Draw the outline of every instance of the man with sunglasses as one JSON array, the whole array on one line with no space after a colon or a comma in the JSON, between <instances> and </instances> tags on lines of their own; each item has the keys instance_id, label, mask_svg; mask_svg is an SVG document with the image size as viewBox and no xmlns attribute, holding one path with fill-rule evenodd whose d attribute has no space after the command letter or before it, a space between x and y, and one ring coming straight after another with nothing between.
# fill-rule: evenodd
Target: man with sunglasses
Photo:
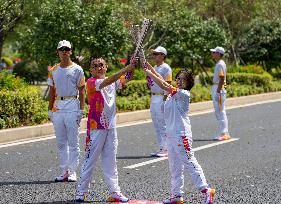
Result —
<instances>
[{"instance_id":1,"label":"man with sunglasses","mask_svg":"<svg viewBox=\"0 0 281 204\"><path fill-rule=\"evenodd\" d=\"M212 58L216 63L214 71L213 81L212 92L212 96L213 104L215 111L215 115L219 125L219 134L215 136L214 140L227 140L231 138L228 131L228 120L226 114L225 108L226 92L226 74L227 70L226 65L222 58L224 56L225 52L224 48L220 47L218 47L209 50L212 52Z\"/></svg>"},{"instance_id":2,"label":"man with sunglasses","mask_svg":"<svg viewBox=\"0 0 281 204\"><path fill-rule=\"evenodd\" d=\"M157 141L159 146L159 151L150 154L153 155L151 156L162 157L167 156L166 137L166 127L165 123L164 118L163 106L167 96L167 93L165 92L151 79L149 85L152 94L151 97L150 110L151 116L155 130L156 130ZM171 68L165 61L167 55L167 51L164 47L160 46L159 45L156 49L152 50L153 57L156 64L154 68L156 72L160 74L166 82L171 83L172 79L172 72Z\"/></svg>"},{"instance_id":3,"label":"man with sunglasses","mask_svg":"<svg viewBox=\"0 0 281 204\"><path fill-rule=\"evenodd\" d=\"M58 43L57 50L57 54L60 59L60 63L54 66L49 73L48 84L50 87L50 92L48 112L50 120L52 121L54 126L57 144L60 166L62 174L54 179L57 182L62 182L64 181L73 182L77 181L76 172L79 161L79 141L78 136L80 123L83 115L85 96L84 94L85 80L83 69L72 61L70 57L72 53L71 45L69 41L63 40Z\"/></svg>"}]
</instances>

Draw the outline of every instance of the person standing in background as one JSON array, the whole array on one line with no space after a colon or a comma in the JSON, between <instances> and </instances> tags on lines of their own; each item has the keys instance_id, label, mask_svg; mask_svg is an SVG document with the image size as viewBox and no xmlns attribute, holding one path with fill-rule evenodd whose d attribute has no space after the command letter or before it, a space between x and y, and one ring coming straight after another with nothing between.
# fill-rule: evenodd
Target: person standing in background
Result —
<instances>
[{"instance_id":1,"label":"person standing in background","mask_svg":"<svg viewBox=\"0 0 281 204\"><path fill-rule=\"evenodd\" d=\"M227 140L231 138L229 134L228 127L228 120L225 109L226 91L225 86L226 88L226 78L227 70L226 65L222 58L224 56L225 52L224 48L220 47L218 47L209 50L212 52L212 58L216 63L214 71L213 81L212 92L212 99L215 112L215 115L218 122L219 130L219 134L215 136L214 140Z\"/></svg>"},{"instance_id":2,"label":"person standing in background","mask_svg":"<svg viewBox=\"0 0 281 204\"><path fill-rule=\"evenodd\" d=\"M57 144L61 174L55 178L55 182L62 182L64 181L73 182L77 181L76 171L79 163L79 151L80 153L78 134L79 136L79 127L83 114L85 98L84 92L85 84L85 79L83 69L72 61L70 57L72 53L71 45L69 41L63 40L58 43L57 49L57 53L60 59L60 63L56 65L50 70L47 83L50 87L49 94L49 100L48 115L54 126Z\"/></svg>"},{"instance_id":3,"label":"person standing in background","mask_svg":"<svg viewBox=\"0 0 281 204\"><path fill-rule=\"evenodd\" d=\"M164 91L151 79L148 84L151 90L151 94L150 111L152 120L155 130L156 130L157 142L159 146L159 150L155 152L151 153L151 156L162 157L167 156L166 137L166 124L165 126L163 107L165 101L167 97L167 92ZM165 60L167 56L167 51L164 47L160 46L159 45L156 49L152 50L153 57L156 64L154 68L156 72L160 74L165 81L170 84L172 80L172 71L170 66L166 63L165 64Z\"/></svg>"}]
</instances>

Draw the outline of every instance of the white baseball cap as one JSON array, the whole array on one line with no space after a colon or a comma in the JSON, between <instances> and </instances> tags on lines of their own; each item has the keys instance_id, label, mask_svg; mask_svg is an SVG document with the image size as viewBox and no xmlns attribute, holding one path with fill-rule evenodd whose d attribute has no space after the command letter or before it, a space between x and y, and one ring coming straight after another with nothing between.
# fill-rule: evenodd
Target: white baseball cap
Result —
<instances>
[{"instance_id":1,"label":"white baseball cap","mask_svg":"<svg viewBox=\"0 0 281 204\"><path fill-rule=\"evenodd\" d=\"M224 48L217 46L216 48L212 49L210 49L211 52L215 52L219 53L223 55L225 54L225 52Z\"/></svg>"},{"instance_id":2,"label":"white baseball cap","mask_svg":"<svg viewBox=\"0 0 281 204\"><path fill-rule=\"evenodd\" d=\"M67 47L71 49L71 45L69 41L65 40L63 40L59 42L57 48L58 49L62 47Z\"/></svg>"},{"instance_id":3,"label":"white baseball cap","mask_svg":"<svg viewBox=\"0 0 281 204\"><path fill-rule=\"evenodd\" d=\"M167 55L167 51L164 47L160 46L159 45L156 49L152 50L153 52L162 53L165 55Z\"/></svg>"}]
</instances>

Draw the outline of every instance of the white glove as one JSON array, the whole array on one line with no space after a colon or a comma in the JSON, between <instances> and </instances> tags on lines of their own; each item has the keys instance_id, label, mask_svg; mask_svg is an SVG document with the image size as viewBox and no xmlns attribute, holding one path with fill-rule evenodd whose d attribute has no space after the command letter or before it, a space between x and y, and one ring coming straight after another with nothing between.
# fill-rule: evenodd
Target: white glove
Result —
<instances>
[{"instance_id":1,"label":"white glove","mask_svg":"<svg viewBox=\"0 0 281 204\"><path fill-rule=\"evenodd\" d=\"M53 121L53 112L50 110L48 110L48 118L49 118L52 123Z\"/></svg>"},{"instance_id":2,"label":"white glove","mask_svg":"<svg viewBox=\"0 0 281 204\"><path fill-rule=\"evenodd\" d=\"M221 94L221 93L216 92L215 97L215 101L219 102L218 101L220 100Z\"/></svg>"},{"instance_id":3,"label":"white glove","mask_svg":"<svg viewBox=\"0 0 281 204\"><path fill-rule=\"evenodd\" d=\"M84 115L84 111L83 110L79 110L77 114L77 122L80 126L80 123Z\"/></svg>"}]
</instances>

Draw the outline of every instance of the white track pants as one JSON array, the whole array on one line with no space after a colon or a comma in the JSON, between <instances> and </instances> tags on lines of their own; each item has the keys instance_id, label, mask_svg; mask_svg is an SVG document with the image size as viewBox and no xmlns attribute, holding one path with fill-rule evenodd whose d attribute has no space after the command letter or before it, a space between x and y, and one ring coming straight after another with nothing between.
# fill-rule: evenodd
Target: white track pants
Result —
<instances>
[{"instance_id":1,"label":"white track pants","mask_svg":"<svg viewBox=\"0 0 281 204\"><path fill-rule=\"evenodd\" d=\"M219 136L224 133L228 133L228 121L225 109L226 91L227 90L223 90L223 91L221 94L221 102L217 100L216 101L216 97L217 85L213 85L212 88L212 99L215 112L215 115L218 122L219 132L218 136Z\"/></svg>"},{"instance_id":2,"label":"white track pants","mask_svg":"<svg viewBox=\"0 0 281 204\"><path fill-rule=\"evenodd\" d=\"M94 168L95 168L97 159L101 156L102 167L103 171L104 177L108 186L110 193L115 192L120 192L120 188L118 182L118 174L116 160L117 148L118 144L117 133L116 129L109 129L105 130L91 130L90 137L90 141L86 150L85 154L85 158L82 166L80 179L78 185L77 192L84 193L88 192L90 185Z\"/></svg>"},{"instance_id":3,"label":"white track pants","mask_svg":"<svg viewBox=\"0 0 281 204\"><path fill-rule=\"evenodd\" d=\"M162 148L166 149L166 127L164 118L163 105L164 102L162 98L164 97L160 96L161 98L162 99L155 102L151 102L150 107L151 118L156 132L157 140L160 149L162 149ZM156 96L151 96L154 97L158 97Z\"/></svg>"},{"instance_id":4,"label":"white track pants","mask_svg":"<svg viewBox=\"0 0 281 204\"><path fill-rule=\"evenodd\" d=\"M62 172L69 170L73 172L75 172L77 169L79 161L79 152L80 152L78 135L79 133L79 126L77 120L77 112L54 112L53 115L53 123L55 131L56 138L60 165Z\"/></svg>"},{"instance_id":5,"label":"white track pants","mask_svg":"<svg viewBox=\"0 0 281 204\"><path fill-rule=\"evenodd\" d=\"M198 190L202 190L208 186L202 169L193 154L192 147L192 139L187 137L188 136L171 137L170 138L168 134L167 141L168 157L170 173L171 177L171 196L181 195L185 192L183 191L184 187L184 168L189 172L194 183Z\"/></svg>"}]
</instances>

